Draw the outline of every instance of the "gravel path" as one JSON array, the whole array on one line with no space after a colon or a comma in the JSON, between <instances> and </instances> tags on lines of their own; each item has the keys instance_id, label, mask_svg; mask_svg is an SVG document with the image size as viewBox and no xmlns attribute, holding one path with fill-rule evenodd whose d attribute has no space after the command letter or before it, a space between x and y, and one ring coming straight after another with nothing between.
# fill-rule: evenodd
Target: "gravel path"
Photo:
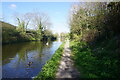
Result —
<instances>
[{"instance_id":1,"label":"gravel path","mask_svg":"<svg viewBox=\"0 0 120 80\"><path fill-rule=\"evenodd\" d=\"M59 67L56 74L56 78L78 78L79 74L79 73L75 67L74 68L74 64L70 56L71 50L70 52L69 45L69 40L67 40L65 45L64 48L64 52L61 60L60 63Z\"/></svg>"}]
</instances>

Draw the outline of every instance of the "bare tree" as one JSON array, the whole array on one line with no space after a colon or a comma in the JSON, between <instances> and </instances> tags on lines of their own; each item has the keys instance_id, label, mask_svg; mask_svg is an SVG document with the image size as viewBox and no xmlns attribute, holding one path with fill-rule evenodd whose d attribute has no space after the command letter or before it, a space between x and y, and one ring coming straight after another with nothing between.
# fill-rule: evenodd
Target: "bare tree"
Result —
<instances>
[{"instance_id":1,"label":"bare tree","mask_svg":"<svg viewBox=\"0 0 120 80\"><path fill-rule=\"evenodd\" d=\"M33 24L36 29L37 27L37 31L38 35L37 35L39 39L41 39L43 34L45 30L49 29L51 24L49 18L47 14L39 12L36 12L32 13L32 24Z\"/></svg>"},{"instance_id":2,"label":"bare tree","mask_svg":"<svg viewBox=\"0 0 120 80\"><path fill-rule=\"evenodd\" d=\"M29 24L32 17L31 15L33 15L31 13L28 13L24 14L16 14L14 15L17 21L18 27L17 29L22 30L22 32L26 32Z\"/></svg>"},{"instance_id":3,"label":"bare tree","mask_svg":"<svg viewBox=\"0 0 120 80\"><path fill-rule=\"evenodd\" d=\"M36 12L34 13L32 13L33 19L32 18L32 23L33 23L35 27L37 27L38 30L42 30L42 31L46 29L50 28L51 23L50 22L48 15L44 13Z\"/></svg>"}]
</instances>

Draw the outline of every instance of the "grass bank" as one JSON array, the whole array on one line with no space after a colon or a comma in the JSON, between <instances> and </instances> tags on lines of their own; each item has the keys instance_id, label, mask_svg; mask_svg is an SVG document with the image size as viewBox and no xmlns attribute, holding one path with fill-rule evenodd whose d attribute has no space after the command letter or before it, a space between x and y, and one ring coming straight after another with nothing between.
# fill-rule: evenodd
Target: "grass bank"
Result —
<instances>
[{"instance_id":1,"label":"grass bank","mask_svg":"<svg viewBox=\"0 0 120 80\"><path fill-rule=\"evenodd\" d=\"M12 25L11 24L0 21L0 24L2 24L2 42L3 44L12 43L21 42L30 41L37 40L36 35L37 33L36 32L31 30L31 31L28 32L30 33L22 33L16 29L16 26Z\"/></svg>"},{"instance_id":2,"label":"grass bank","mask_svg":"<svg viewBox=\"0 0 120 80\"><path fill-rule=\"evenodd\" d=\"M79 42L71 41L70 46L72 50L72 57L74 61L77 68L78 68L79 72L81 72L81 76L79 77L84 78L120 78L119 73L120 75L120 48L118 43L117 42L117 37L116 37L109 39L105 39L102 41L95 42L94 44L89 44L85 42Z\"/></svg>"},{"instance_id":3,"label":"grass bank","mask_svg":"<svg viewBox=\"0 0 120 80\"><path fill-rule=\"evenodd\" d=\"M55 78L56 72L59 66L60 61L63 53L64 45L66 43L63 42L62 44L56 51L50 60L48 60L46 64L43 66L42 71L38 74L34 80L54 80Z\"/></svg>"}]
</instances>

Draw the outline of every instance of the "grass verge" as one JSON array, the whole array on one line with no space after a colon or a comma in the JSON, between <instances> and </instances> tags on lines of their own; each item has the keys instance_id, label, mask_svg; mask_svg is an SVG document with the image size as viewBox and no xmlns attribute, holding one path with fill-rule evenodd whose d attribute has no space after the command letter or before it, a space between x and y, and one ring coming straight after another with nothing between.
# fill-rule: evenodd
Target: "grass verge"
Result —
<instances>
[{"instance_id":1,"label":"grass verge","mask_svg":"<svg viewBox=\"0 0 120 80\"><path fill-rule=\"evenodd\" d=\"M77 68L78 68L79 72L81 72L81 76L79 77L84 78L120 78L119 73L120 75L120 67L119 69L120 65L120 55L118 50L119 50L118 46L120 46L115 42L117 41L113 38L111 39L102 41L98 42L97 41L94 45L90 45L85 42L76 42L72 41L70 44L70 46L72 50L72 57L74 61Z\"/></svg>"},{"instance_id":2,"label":"grass verge","mask_svg":"<svg viewBox=\"0 0 120 80\"><path fill-rule=\"evenodd\" d=\"M55 75L57 70L59 66L60 61L63 53L64 45L66 43L63 42L62 44L56 51L50 60L46 61L48 62L43 66L42 71L33 79L36 80L54 80L55 79Z\"/></svg>"}]
</instances>

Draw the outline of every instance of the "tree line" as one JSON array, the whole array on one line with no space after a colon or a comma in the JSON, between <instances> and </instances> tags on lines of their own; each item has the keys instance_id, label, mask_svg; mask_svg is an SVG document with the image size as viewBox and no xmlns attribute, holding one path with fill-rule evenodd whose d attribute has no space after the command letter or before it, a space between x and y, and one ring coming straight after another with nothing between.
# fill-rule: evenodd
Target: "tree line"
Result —
<instances>
[{"instance_id":1,"label":"tree line","mask_svg":"<svg viewBox=\"0 0 120 80\"><path fill-rule=\"evenodd\" d=\"M99 37L100 39L100 35L103 39L103 36L106 38L116 35L120 33L120 29L119 25L120 19L120 2L108 2L110 3L106 2L90 2L88 3L84 3L74 4L71 10L70 25L70 33L71 39L83 40L88 41L88 42L94 40L92 39L97 39Z\"/></svg>"},{"instance_id":2,"label":"tree line","mask_svg":"<svg viewBox=\"0 0 120 80\"><path fill-rule=\"evenodd\" d=\"M15 13L14 15L15 21L17 25L18 26L9 25L11 24L7 23L1 21L2 25L2 31L3 39L3 43L18 42L24 41L39 40L43 40L45 41L50 40L54 40L58 37L55 35L54 35L50 29L51 27L51 23L48 15L44 13L40 12L28 12L30 13L21 14Z\"/></svg>"},{"instance_id":3,"label":"tree line","mask_svg":"<svg viewBox=\"0 0 120 80\"><path fill-rule=\"evenodd\" d=\"M21 14L23 15L18 15L16 16L15 14L16 20L18 25L17 30L18 30L24 34L26 33L30 33L30 30L27 29L32 26L33 26L34 29L36 33L37 38L41 40L42 38L53 37L52 31L50 30L51 24L49 17L47 14L39 12L30 12L32 13Z\"/></svg>"}]
</instances>

